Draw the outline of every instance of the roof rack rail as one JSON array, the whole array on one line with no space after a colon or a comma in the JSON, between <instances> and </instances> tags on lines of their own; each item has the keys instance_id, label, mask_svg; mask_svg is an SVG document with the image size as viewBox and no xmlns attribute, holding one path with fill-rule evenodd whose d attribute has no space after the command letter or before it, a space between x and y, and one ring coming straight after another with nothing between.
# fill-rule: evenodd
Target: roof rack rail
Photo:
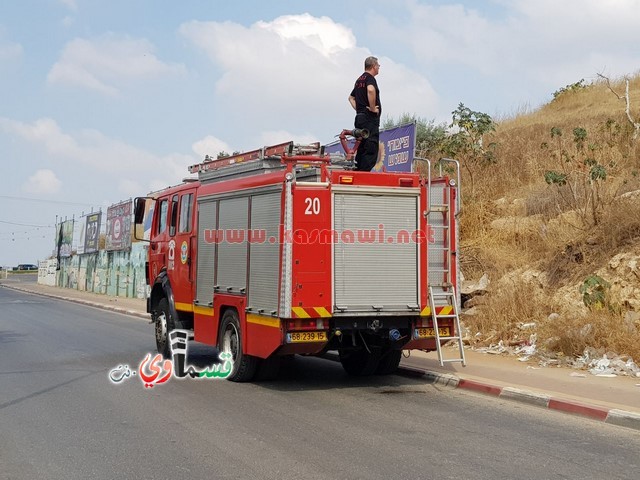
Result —
<instances>
[{"instance_id":1,"label":"roof rack rail","mask_svg":"<svg viewBox=\"0 0 640 480\"><path fill-rule=\"evenodd\" d=\"M277 156L281 156L289 151L293 145L292 141L270 146L266 146L260 149L215 159L207 155L202 163L193 165L189 167L189 173L199 173L222 168L239 163L247 162Z\"/></svg>"}]
</instances>

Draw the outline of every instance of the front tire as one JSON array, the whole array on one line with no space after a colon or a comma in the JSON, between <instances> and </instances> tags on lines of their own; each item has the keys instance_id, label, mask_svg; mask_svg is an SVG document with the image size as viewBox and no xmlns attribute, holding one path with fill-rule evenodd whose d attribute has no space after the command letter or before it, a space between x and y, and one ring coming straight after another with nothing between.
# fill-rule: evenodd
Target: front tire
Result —
<instances>
[{"instance_id":1,"label":"front tire","mask_svg":"<svg viewBox=\"0 0 640 480\"><path fill-rule=\"evenodd\" d=\"M170 310L168 300L163 297L158 303L156 311L155 322L155 335L157 351L167 359L171 357L171 353L169 337L169 333L176 328L174 320Z\"/></svg>"},{"instance_id":2,"label":"front tire","mask_svg":"<svg viewBox=\"0 0 640 480\"><path fill-rule=\"evenodd\" d=\"M225 312L222 318L221 326L220 345L220 351L231 355L233 362L233 368L227 379L231 381L240 382L247 382L252 380L256 372L259 358L245 354L242 350L242 333L238 316L235 310L230 309Z\"/></svg>"}]
</instances>

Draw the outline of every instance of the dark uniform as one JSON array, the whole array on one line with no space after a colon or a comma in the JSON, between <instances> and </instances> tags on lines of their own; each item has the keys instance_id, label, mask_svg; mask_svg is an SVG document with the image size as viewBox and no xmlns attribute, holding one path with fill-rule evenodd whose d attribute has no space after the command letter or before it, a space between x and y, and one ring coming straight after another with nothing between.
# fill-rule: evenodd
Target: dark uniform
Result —
<instances>
[{"instance_id":1,"label":"dark uniform","mask_svg":"<svg viewBox=\"0 0 640 480\"><path fill-rule=\"evenodd\" d=\"M351 94L355 99L356 105L356 115L354 123L355 128L366 129L369 131L369 137L361 142L358 148L355 159L356 165L356 170L363 171L371 171L377 162L378 158L380 117L382 111L378 86L375 77L366 71L356 81ZM367 91L368 85L373 85L376 92L376 104L378 107L378 114L367 109L369 103Z\"/></svg>"}]
</instances>

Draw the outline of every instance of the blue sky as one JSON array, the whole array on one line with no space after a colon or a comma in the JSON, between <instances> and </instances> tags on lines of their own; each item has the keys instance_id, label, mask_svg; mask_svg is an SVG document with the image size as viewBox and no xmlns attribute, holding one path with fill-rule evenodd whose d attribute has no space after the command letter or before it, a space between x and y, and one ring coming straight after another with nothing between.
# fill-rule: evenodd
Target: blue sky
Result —
<instances>
[{"instance_id":1,"label":"blue sky","mask_svg":"<svg viewBox=\"0 0 640 480\"><path fill-rule=\"evenodd\" d=\"M533 109L550 100L554 90L584 78L590 82L599 72L614 78L639 71L640 63L637 42L640 19L640 0L506 0L463 2L404 0L335 1L91 0L4 0L0 6L0 266L35 262L51 254L56 216L76 216L175 183L187 175L186 167L222 150L248 150L289 140L330 142L341 129L352 125L353 115L346 98L366 56L377 55L382 66L378 79L385 115L396 117L405 112L438 122L447 121L459 102L500 119L524 108Z\"/></svg>"}]
</instances>

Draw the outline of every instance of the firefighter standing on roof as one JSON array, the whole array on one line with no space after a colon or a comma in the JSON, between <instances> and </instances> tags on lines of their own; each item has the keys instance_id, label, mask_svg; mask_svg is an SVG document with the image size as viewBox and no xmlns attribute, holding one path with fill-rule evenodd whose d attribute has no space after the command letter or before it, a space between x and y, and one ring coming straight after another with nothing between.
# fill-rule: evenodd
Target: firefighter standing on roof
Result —
<instances>
[{"instance_id":1,"label":"firefighter standing on roof","mask_svg":"<svg viewBox=\"0 0 640 480\"><path fill-rule=\"evenodd\" d=\"M349 102L356 112L354 124L355 128L369 130L369 137L361 142L358 148L355 160L356 164L356 170L363 171L371 171L378 159L380 117L382 112L378 86L375 77L379 73L380 65L376 57L370 56L365 59L364 65L365 71L356 81L353 89L349 97Z\"/></svg>"}]
</instances>

